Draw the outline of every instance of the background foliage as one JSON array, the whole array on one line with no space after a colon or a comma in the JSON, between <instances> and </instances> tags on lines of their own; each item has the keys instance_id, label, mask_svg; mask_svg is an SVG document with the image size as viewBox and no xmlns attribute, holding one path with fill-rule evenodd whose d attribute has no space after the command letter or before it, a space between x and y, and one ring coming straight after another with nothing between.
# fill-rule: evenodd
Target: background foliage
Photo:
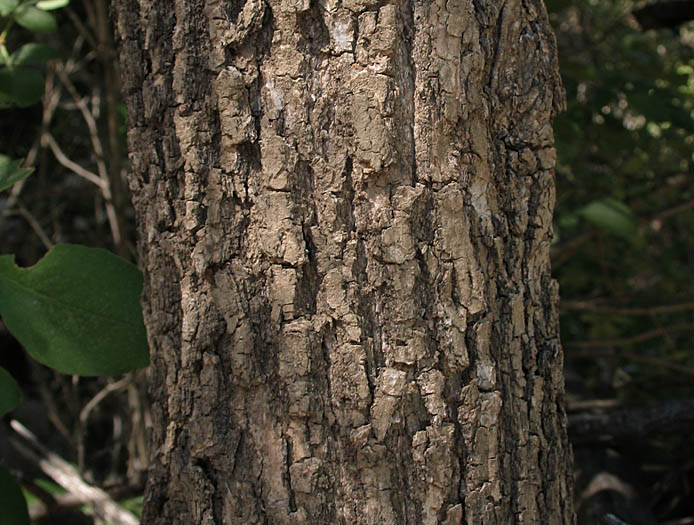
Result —
<instances>
[{"instance_id":1,"label":"background foliage","mask_svg":"<svg viewBox=\"0 0 694 525\"><path fill-rule=\"evenodd\" d=\"M694 28L691 23L642 32L631 13L644 4L625 0L582 0L571 2L550 0L548 4L559 45L561 69L567 96L567 111L556 120L556 141L558 153L555 228L557 241L553 247L553 269L561 285L562 306L561 331L567 359L567 382L572 412L588 409L597 413L607 409L694 398L694 127ZM634 435L628 440L611 440L607 443L638 469L637 477L649 505L660 521L694 514L694 457L688 442L691 425L675 432Z\"/></svg>"}]
</instances>

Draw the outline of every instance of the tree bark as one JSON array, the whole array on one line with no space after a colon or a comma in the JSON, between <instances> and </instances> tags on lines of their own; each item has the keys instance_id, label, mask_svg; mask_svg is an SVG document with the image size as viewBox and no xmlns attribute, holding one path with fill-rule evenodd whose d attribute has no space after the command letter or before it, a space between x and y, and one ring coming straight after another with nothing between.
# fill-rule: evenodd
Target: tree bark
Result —
<instances>
[{"instance_id":1,"label":"tree bark","mask_svg":"<svg viewBox=\"0 0 694 525\"><path fill-rule=\"evenodd\" d=\"M153 451L142 522L148 524L391 524L572 523L570 450L567 439L557 310L558 288L550 276L549 253L554 192L554 152L551 119L563 103L554 42L542 1L366 0L118 0L114 4L123 86L130 118L130 186L139 223L139 256L145 274L144 311L152 353Z\"/></svg>"}]
</instances>

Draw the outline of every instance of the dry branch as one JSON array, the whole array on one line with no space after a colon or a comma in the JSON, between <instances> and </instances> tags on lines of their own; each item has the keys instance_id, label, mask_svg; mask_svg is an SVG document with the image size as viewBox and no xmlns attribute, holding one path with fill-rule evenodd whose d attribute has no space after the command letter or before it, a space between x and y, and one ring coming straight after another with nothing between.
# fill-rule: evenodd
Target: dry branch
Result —
<instances>
[{"instance_id":1,"label":"dry branch","mask_svg":"<svg viewBox=\"0 0 694 525\"><path fill-rule=\"evenodd\" d=\"M673 400L654 404L643 407L626 409L602 414L578 414L569 416L569 433L570 439L574 444L581 443L604 441L612 439L633 439L655 433L690 432L694 429L694 400Z\"/></svg>"},{"instance_id":2,"label":"dry branch","mask_svg":"<svg viewBox=\"0 0 694 525\"><path fill-rule=\"evenodd\" d=\"M16 435L11 441L14 448L21 454L35 463L49 476L66 490L80 500L89 502L93 507L95 513L101 518L116 525L138 525L139 521L133 514L119 506L106 492L101 489L88 484L70 464L53 452L45 448L29 430L16 420L12 420L10 424Z\"/></svg>"}]
</instances>

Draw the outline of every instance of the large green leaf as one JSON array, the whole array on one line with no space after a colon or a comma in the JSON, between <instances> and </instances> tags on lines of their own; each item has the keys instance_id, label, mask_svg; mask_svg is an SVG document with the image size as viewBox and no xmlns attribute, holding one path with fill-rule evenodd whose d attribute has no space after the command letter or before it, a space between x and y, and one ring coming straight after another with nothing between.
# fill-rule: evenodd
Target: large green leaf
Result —
<instances>
[{"instance_id":1,"label":"large green leaf","mask_svg":"<svg viewBox=\"0 0 694 525\"><path fill-rule=\"evenodd\" d=\"M55 17L51 14L43 10L31 5L25 5L20 7L16 10L14 15L17 23L30 30L37 32L55 32L57 29L57 23Z\"/></svg>"},{"instance_id":2,"label":"large green leaf","mask_svg":"<svg viewBox=\"0 0 694 525\"><path fill-rule=\"evenodd\" d=\"M55 246L40 262L29 268L18 268L14 263L14 255L0 256L0 314L8 329L37 360L63 373L85 375L112 375L147 366L149 359L145 332L139 300L142 287L142 275L135 266L105 250L75 245L64 244Z\"/></svg>"},{"instance_id":3,"label":"large green leaf","mask_svg":"<svg viewBox=\"0 0 694 525\"><path fill-rule=\"evenodd\" d=\"M33 168L20 168L21 160L13 160L5 155L0 154L0 191L8 188L27 177L33 170Z\"/></svg>"},{"instance_id":4,"label":"large green leaf","mask_svg":"<svg viewBox=\"0 0 694 525\"><path fill-rule=\"evenodd\" d=\"M21 390L10 374L4 369L0 367L0 417L2 417L16 407L21 400Z\"/></svg>"},{"instance_id":5,"label":"large green leaf","mask_svg":"<svg viewBox=\"0 0 694 525\"><path fill-rule=\"evenodd\" d=\"M608 198L594 201L585 206L579 213L590 222L603 229L622 237L628 238L632 238L636 232L636 224L634 216L629 207L622 203L613 199Z\"/></svg>"},{"instance_id":6,"label":"large green leaf","mask_svg":"<svg viewBox=\"0 0 694 525\"><path fill-rule=\"evenodd\" d=\"M44 44L32 42L24 45L12 54L12 64L15 66L32 64L33 65L38 65L54 59L60 58L60 55L54 47Z\"/></svg>"},{"instance_id":7,"label":"large green leaf","mask_svg":"<svg viewBox=\"0 0 694 525\"><path fill-rule=\"evenodd\" d=\"M4 466L0 465L0 513L3 525L30 525L30 521L26 501L19 486L14 478Z\"/></svg>"},{"instance_id":8,"label":"large green leaf","mask_svg":"<svg viewBox=\"0 0 694 525\"><path fill-rule=\"evenodd\" d=\"M44 93L44 79L42 74L37 70L33 68L25 66L19 66L10 68L6 67L0 68L0 103L13 103L21 107L25 107L33 104L39 101Z\"/></svg>"},{"instance_id":9,"label":"large green leaf","mask_svg":"<svg viewBox=\"0 0 694 525\"><path fill-rule=\"evenodd\" d=\"M0 16L6 16L19 4L19 0L0 0Z\"/></svg>"}]
</instances>

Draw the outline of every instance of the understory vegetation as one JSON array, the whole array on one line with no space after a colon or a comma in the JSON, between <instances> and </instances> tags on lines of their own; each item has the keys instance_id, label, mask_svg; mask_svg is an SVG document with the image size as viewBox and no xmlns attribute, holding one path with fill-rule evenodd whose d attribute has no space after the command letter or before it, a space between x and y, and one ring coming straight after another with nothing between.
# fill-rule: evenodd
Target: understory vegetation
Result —
<instances>
[{"instance_id":1,"label":"understory vegetation","mask_svg":"<svg viewBox=\"0 0 694 525\"><path fill-rule=\"evenodd\" d=\"M565 352L570 434L575 449L578 499L590 480L589 472L608 471L634 488L641 505L634 509L646 519L629 523L660 523L694 516L694 457L688 444L693 421L694 340L694 27L684 15L656 28L645 31L638 23L648 25L636 1L582 0L578 2L548 1L557 40L568 109L555 122L557 156L557 202L555 214L555 243L552 249L553 271L561 286L561 333Z\"/></svg>"}]
</instances>

